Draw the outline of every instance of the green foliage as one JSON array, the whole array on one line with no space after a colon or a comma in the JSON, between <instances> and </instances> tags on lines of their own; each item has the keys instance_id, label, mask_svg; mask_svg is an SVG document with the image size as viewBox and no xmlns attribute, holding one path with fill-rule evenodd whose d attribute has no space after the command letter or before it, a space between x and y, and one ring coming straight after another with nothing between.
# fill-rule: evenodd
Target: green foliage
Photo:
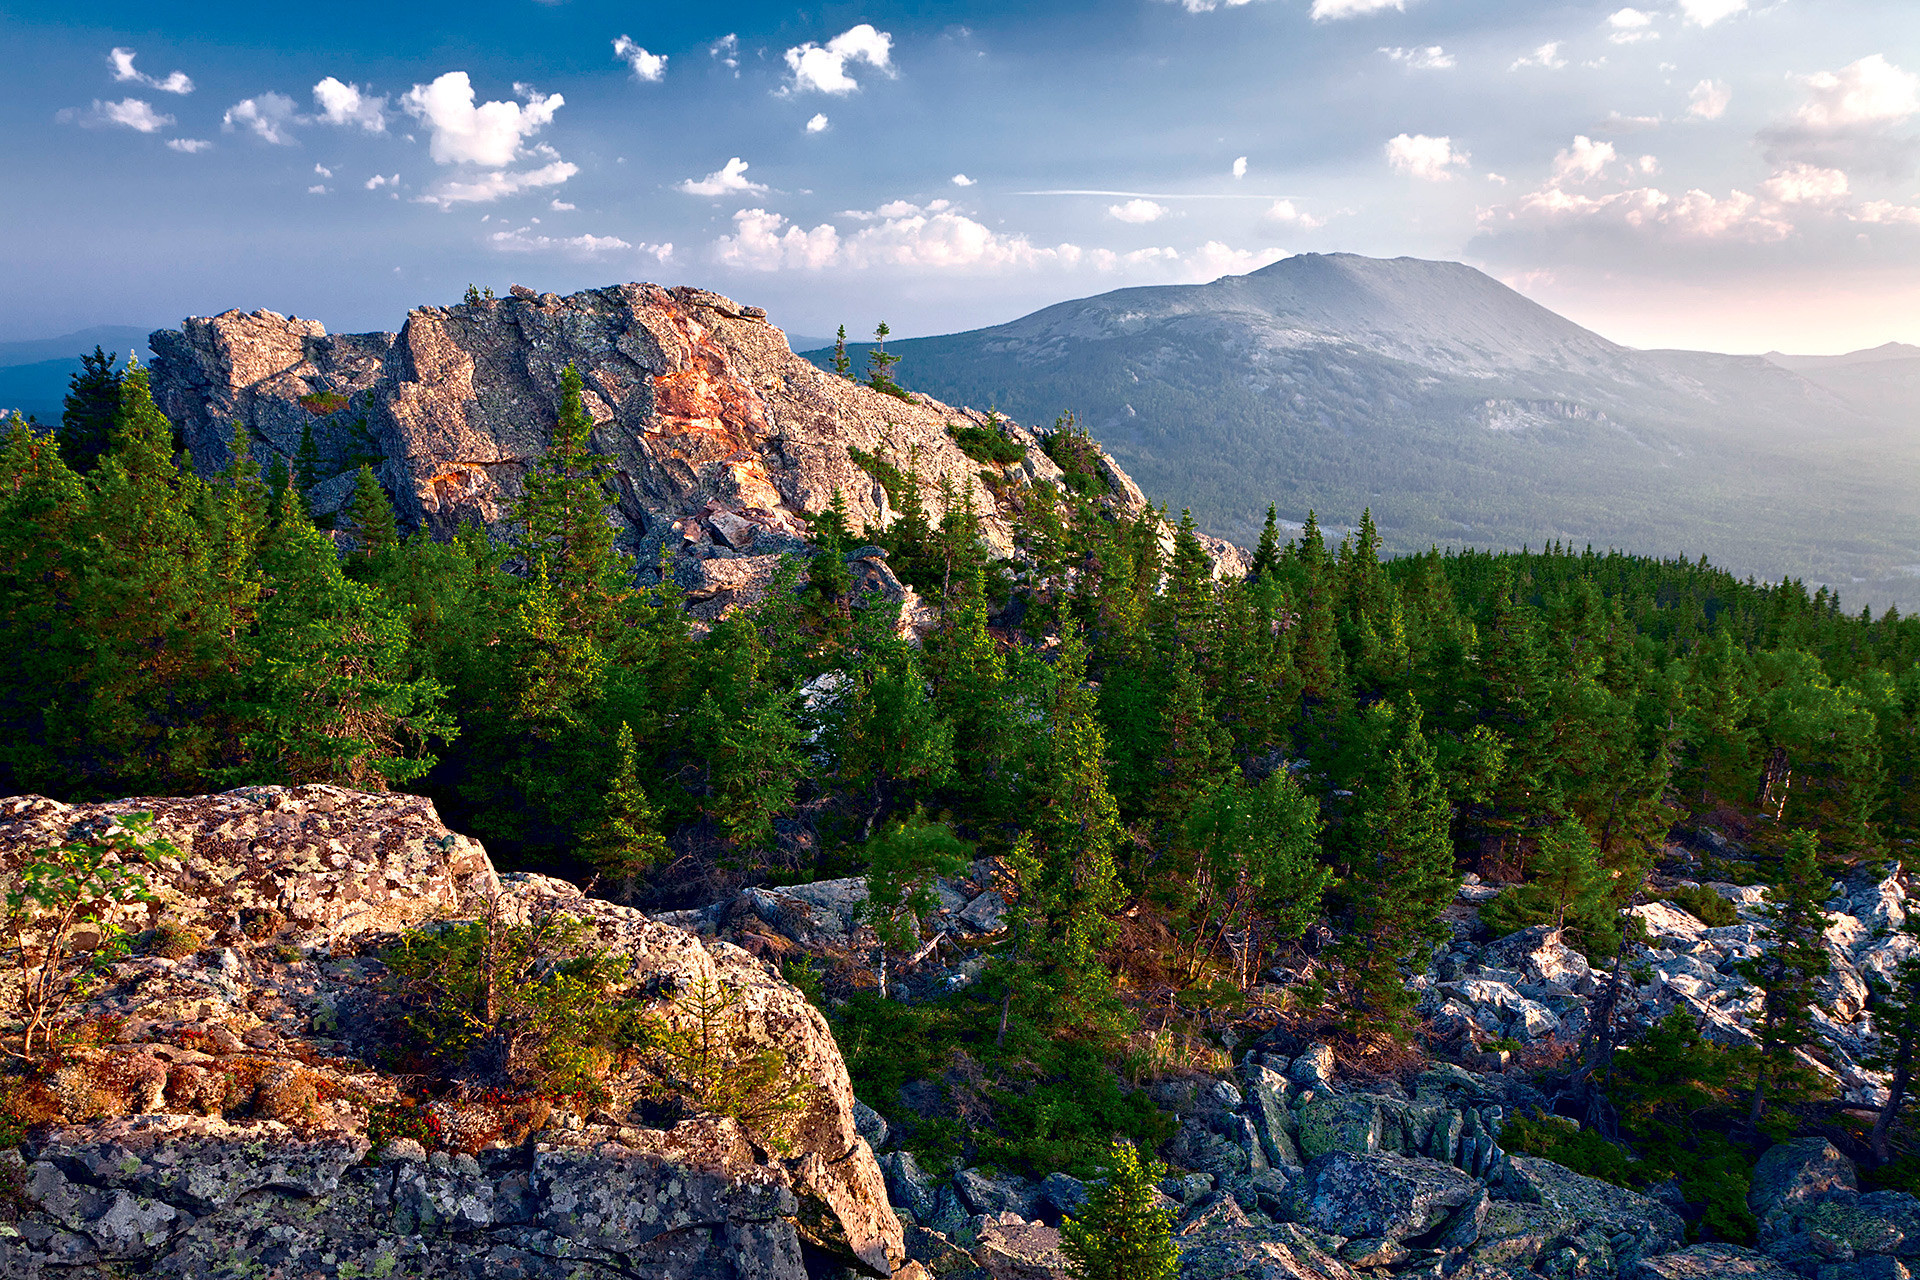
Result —
<instances>
[{"instance_id":1,"label":"green foliage","mask_svg":"<svg viewBox=\"0 0 1920 1280\"><path fill-rule=\"evenodd\" d=\"M543 914L522 925L508 922L492 903L482 919L409 929L382 959L398 980L395 992L405 1049L446 1075L508 1084L531 1092L556 1096L596 1091L616 1059L646 1042L641 1003L630 993L631 964L590 943L586 926L556 913Z\"/></svg>"},{"instance_id":2,"label":"green foliage","mask_svg":"<svg viewBox=\"0 0 1920 1280\"><path fill-rule=\"evenodd\" d=\"M948 424L948 433L967 456L977 462L1003 466L1016 464L1024 460L1026 453L1024 446L1009 438L997 425L997 419L991 419L987 427Z\"/></svg>"},{"instance_id":3,"label":"green foliage","mask_svg":"<svg viewBox=\"0 0 1920 1280\"><path fill-rule=\"evenodd\" d=\"M1812 1042L1816 981L1830 970L1830 958L1826 947L1824 906L1830 881L1819 870L1814 836L1801 830L1788 838L1779 880L1766 890L1766 920L1773 934L1773 946L1738 966L1741 976L1762 989L1765 1001L1756 1029L1760 1048L1753 1064L1749 1125L1758 1128L1768 1118L1776 1132L1790 1132L1791 1122L1777 1113L1779 1107L1810 1099L1818 1087L1817 1077L1799 1061L1798 1052Z\"/></svg>"},{"instance_id":4,"label":"green foliage","mask_svg":"<svg viewBox=\"0 0 1920 1280\"><path fill-rule=\"evenodd\" d=\"M1579 821L1569 818L1543 833L1528 866L1528 882L1507 890L1481 908L1481 919L1496 936L1544 923L1566 931L1568 941L1596 961L1613 956L1621 943L1612 879L1601 865L1590 835Z\"/></svg>"},{"instance_id":5,"label":"green foliage","mask_svg":"<svg viewBox=\"0 0 1920 1280\"><path fill-rule=\"evenodd\" d=\"M97 345L92 353L81 355L82 368L71 375L57 436L61 453L67 463L76 473L91 472L110 445L112 426L120 398L120 386L125 370L115 368L118 354L108 355Z\"/></svg>"},{"instance_id":6,"label":"green foliage","mask_svg":"<svg viewBox=\"0 0 1920 1280\"><path fill-rule=\"evenodd\" d=\"M605 788L599 820L588 831L582 846L582 853L593 866L618 877L638 877L670 856L668 845L661 833L659 815L640 782L632 733L628 724L622 720L614 746L614 768Z\"/></svg>"},{"instance_id":7,"label":"green foliage","mask_svg":"<svg viewBox=\"0 0 1920 1280\"><path fill-rule=\"evenodd\" d=\"M96 838L33 851L20 866L4 898L5 915L0 921L18 972L17 1008L8 1011L20 1034L19 1046L6 1045L7 1054L30 1060L50 1044L68 1007L95 989L127 949L130 935L103 912L134 902L151 902L146 867L156 858L180 856L176 848L152 836L152 814L132 812Z\"/></svg>"},{"instance_id":8,"label":"green foliage","mask_svg":"<svg viewBox=\"0 0 1920 1280\"><path fill-rule=\"evenodd\" d=\"M1619 1145L1565 1117L1543 1114L1517 1115L1507 1120L1500 1132L1500 1145L1508 1153L1540 1157L1562 1165L1578 1173L1623 1186L1635 1186L1632 1161Z\"/></svg>"},{"instance_id":9,"label":"green foliage","mask_svg":"<svg viewBox=\"0 0 1920 1280\"><path fill-rule=\"evenodd\" d=\"M1064 474L1064 482L1069 492L1081 497L1092 498L1108 493L1099 447L1090 435L1078 426L1073 414L1069 412L1057 419L1051 432L1042 437L1042 449Z\"/></svg>"},{"instance_id":10,"label":"green foliage","mask_svg":"<svg viewBox=\"0 0 1920 1280\"><path fill-rule=\"evenodd\" d=\"M1738 914L1731 902L1713 890L1702 885L1688 885L1674 889L1666 895L1668 900L1711 927L1724 927L1738 923Z\"/></svg>"},{"instance_id":11,"label":"green foliage","mask_svg":"<svg viewBox=\"0 0 1920 1280\"><path fill-rule=\"evenodd\" d=\"M909 950L919 941L922 931L920 922L937 904L931 885L936 878L956 875L968 865L974 847L958 838L946 824L926 820L918 811L893 823L858 848L867 861L868 916L883 942L898 950Z\"/></svg>"},{"instance_id":12,"label":"green foliage","mask_svg":"<svg viewBox=\"0 0 1920 1280\"><path fill-rule=\"evenodd\" d=\"M1078 1217L1065 1219L1061 1227L1061 1249L1075 1275L1083 1280L1171 1280L1178 1270L1179 1254L1171 1237L1172 1215L1156 1202L1157 1182L1166 1170L1156 1161L1143 1161L1130 1143L1114 1142L1106 1179L1092 1187L1086 1206Z\"/></svg>"},{"instance_id":13,"label":"green foliage","mask_svg":"<svg viewBox=\"0 0 1920 1280\"><path fill-rule=\"evenodd\" d=\"M885 351L885 343L891 331L885 322L880 322L875 329L875 343L868 352L868 387L904 400L911 400L911 396L898 385L893 376L893 369L901 357ZM838 355L844 359L844 339L837 339L836 351Z\"/></svg>"},{"instance_id":14,"label":"green foliage","mask_svg":"<svg viewBox=\"0 0 1920 1280\"><path fill-rule=\"evenodd\" d=\"M849 371L851 363L846 344L846 327L842 323L838 328L832 356L832 364L835 372L843 376Z\"/></svg>"},{"instance_id":15,"label":"green foliage","mask_svg":"<svg viewBox=\"0 0 1920 1280\"><path fill-rule=\"evenodd\" d=\"M739 990L703 977L674 1002L668 1014L651 1025L645 1058L655 1078L655 1092L688 1114L730 1117L777 1151L789 1153L793 1126L805 1110L813 1085L797 1076L787 1055L774 1044L755 1045L745 1034L738 1014Z\"/></svg>"}]
</instances>

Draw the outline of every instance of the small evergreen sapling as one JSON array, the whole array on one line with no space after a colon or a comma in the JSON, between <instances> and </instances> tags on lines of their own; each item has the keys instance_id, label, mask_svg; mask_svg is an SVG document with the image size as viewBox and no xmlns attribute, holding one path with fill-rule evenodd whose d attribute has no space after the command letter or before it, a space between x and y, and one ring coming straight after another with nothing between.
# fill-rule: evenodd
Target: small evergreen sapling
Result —
<instances>
[{"instance_id":1,"label":"small evergreen sapling","mask_svg":"<svg viewBox=\"0 0 1920 1280\"><path fill-rule=\"evenodd\" d=\"M1810 1095L1817 1082L1797 1056L1813 1036L1812 1018L1816 982L1831 967L1824 936L1826 924L1823 909L1829 883L1818 868L1815 838L1810 831L1797 831L1789 839L1783 854L1780 880L1766 889L1766 910L1775 945L1739 966L1740 975L1763 990L1764 1004L1758 1026L1759 1051L1754 1061L1748 1127L1758 1131L1771 1106L1801 1101Z\"/></svg>"},{"instance_id":2,"label":"small evergreen sapling","mask_svg":"<svg viewBox=\"0 0 1920 1280\"><path fill-rule=\"evenodd\" d=\"M834 346L833 366L836 373L845 376L850 369L851 361L847 351L846 342L846 328L843 323L838 329Z\"/></svg>"},{"instance_id":3,"label":"small evergreen sapling","mask_svg":"<svg viewBox=\"0 0 1920 1280\"><path fill-rule=\"evenodd\" d=\"M1115 1141L1111 1153L1111 1167L1106 1181L1093 1187L1082 1215L1065 1219L1060 1228L1061 1250L1078 1280L1171 1280L1178 1270L1179 1254L1172 1240L1172 1217L1156 1200L1157 1182L1166 1170L1158 1161L1142 1160L1131 1143Z\"/></svg>"}]
</instances>

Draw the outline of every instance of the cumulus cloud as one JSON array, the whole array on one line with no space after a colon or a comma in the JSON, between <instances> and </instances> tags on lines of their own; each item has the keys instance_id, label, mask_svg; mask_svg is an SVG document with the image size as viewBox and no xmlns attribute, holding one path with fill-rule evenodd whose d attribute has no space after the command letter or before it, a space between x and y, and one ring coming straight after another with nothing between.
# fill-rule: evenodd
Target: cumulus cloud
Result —
<instances>
[{"instance_id":1,"label":"cumulus cloud","mask_svg":"<svg viewBox=\"0 0 1920 1280\"><path fill-rule=\"evenodd\" d=\"M1156 221L1166 216L1170 210L1150 199L1135 198L1122 203L1109 206L1108 211L1110 216L1120 221L1135 224L1142 224Z\"/></svg>"},{"instance_id":2,"label":"cumulus cloud","mask_svg":"<svg viewBox=\"0 0 1920 1280\"><path fill-rule=\"evenodd\" d=\"M1868 202L1851 215L1856 221L1879 224L1900 224L1920 226L1920 208L1899 205L1891 201L1882 199Z\"/></svg>"},{"instance_id":3,"label":"cumulus cloud","mask_svg":"<svg viewBox=\"0 0 1920 1280\"><path fill-rule=\"evenodd\" d=\"M494 232L488 238L488 245L496 251L518 253L556 253L582 260L627 252L650 256L662 263L672 256L672 243L655 244L643 243L636 245L618 237L587 234L570 237L554 237L536 233L528 226L509 231Z\"/></svg>"},{"instance_id":4,"label":"cumulus cloud","mask_svg":"<svg viewBox=\"0 0 1920 1280\"><path fill-rule=\"evenodd\" d=\"M323 123L342 126L356 125L371 133L384 133L387 123L387 99L385 95L376 96L363 93L358 84L344 83L335 77L328 76L314 86L312 92L319 111L318 120Z\"/></svg>"},{"instance_id":5,"label":"cumulus cloud","mask_svg":"<svg viewBox=\"0 0 1920 1280\"><path fill-rule=\"evenodd\" d=\"M1318 21L1338 20L1367 15L1389 9L1404 12L1405 5L1404 0L1315 0L1309 13L1312 19Z\"/></svg>"},{"instance_id":6,"label":"cumulus cloud","mask_svg":"<svg viewBox=\"0 0 1920 1280\"><path fill-rule=\"evenodd\" d=\"M146 101L129 97L118 102L95 100L88 109L65 108L57 113L56 120L62 123L74 123L84 128L115 127L126 127L142 133L154 133L175 123L175 117L159 113Z\"/></svg>"},{"instance_id":7,"label":"cumulus cloud","mask_svg":"<svg viewBox=\"0 0 1920 1280\"><path fill-rule=\"evenodd\" d=\"M245 130L274 145L295 145L296 141L291 132L292 126L301 122L292 98L276 92L270 92L238 102L223 115L223 130Z\"/></svg>"},{"instance_id":8,"label":"cumulus cloud","mask_svg":"<svg viewBox=\"0 0 1920 1280\"><path fill-rule=\"evenodd\" d=\"M550 201L549 207L552 211L561 212L571 212L577 210L577 206L571 203L564 202L556 198Z\"/></svg>"},{"instance_id":9,"label":"cumulus cloud","mask_svg":"<svg viewBox=\"0 0 1920 1280\"><path fill-rule=\"evenodd\" d=\"M739 64L739 43L737 34L729 33L710 45L708 51L711 57L728 68L737 71Z\"/></svg>"},{"instance_id":10,"label":"cumulus cloud","mask_svg":"<svg viewBox=\"0 0 1920 1280\"><path fill-rule=\"evenodd\" d=\"M163 92L179 95L191 94L194 90L194 83L184 72L176 70L163 78L156 78L135 69L135 52L132 48L116 47L110 51L107 59L115 82L137 84Z\"/></svg>"},{"instance_id":11,"label":"cumulus cloud","mask_svg":"<svg viewBox=\"0 0 1920 1280\"><path fill-rule=\"evenodd\" d=\"M475 92L466 71L444 73L426 86L417 84L401 99L402 107L430 130L430 154L437 163L469 163L490 168L503 168L514 162L523 142L551 122L564 100L561 94L543 95L522 84L514 87L525 103L493 101L475 105Z\"/></svg>"},{"instance_id":12,"label":"cumulus cloud","mask_svg":"<svg viewBox=\"0 0 1920 1280\"><path fill-rule=\"evenodd\" d=\"M1709 79L1699 81L1689 93L1688 115L1699 119L1712 120L1722 118L1731 100L1731 88L1723 84Z\"/></svg>"},{"instance_id":13,"label":"cumulus cloud","mask_svg":"<svg viewBox=\"0 0 1920 1280\"><path fill-rule=\"evenodd\" d=\"M195 154L212 149L213 144L209 140L186 138L175 138L167 141L165 145L169 148L182 153Z\"/></svg>"},{"instance_id":14,"label":"cumulus cloud","mask_svg":"<svg viewBox=\"0 0 1920 1280\"><path fill-rule=\"evenodd\" d=\"M624 33L612 42L614 56L628 65L635 79L644 82L658 82L663 79L668 56L654 54L639 45Z\"/></svg>"},{"instance_id":15,"label":"cumulus cloud","mask_svg":"<svg viewBox=\"0 0 1920 1280\"><path fill-rule=\"evenodd\" d=\"M448 179L426 194L417 198L420 202L438 204L444 209L460 203L488 203L532 189L563 184L578 172L578 167L570 162L555 160L537 169L517 172L507 171L483 173L472 179Z\"/></svg>"},{"instance_id":16,"label":"cumulus cloud","mask_svg":"<svg viewBox=\"0 0 1920 1280\"><path fill-rule=\"evenodd\" d=\"M377 174L368 179L364 185L365 189L370 191L379 189L383 186L398 186L400 176L396 173L390 177Z\"/></svg>"},{"instance_id":17,"label":"cumulus cloud","mask_svg":"<svg viewBox=\"0 0 1920 1280\"><path fill-rule=\"evenodd\" d=\"M1292 200L1281 199L1274 202L1263 214L1263 219L1268 222L1305 230L1312 230L1325 225L1325 220L1306 213L1298 208Z\"/></svg>"},{"instance_id":18,"label":"cumulus cloud","mask_svg":"<svg viewBox=\"0 0 1920 1280\"><path fill-rule=\"evenodd\" d=\"M1570 181L1581 182L1590 181L1600 176L1608 165L1618 158L1613 144L1606 142L1595 142L1585 135L1576 135L1571 146L1556 153L1551 169L1551 181L1558 185Z\"/></svg>"},{"instance_id":19,"label":"cumulus cloud","mask_svg":"<svg viewBox=\"0 0 1920 1280\"><path fill-rule=\"evenodd\" d=\"M1805 204L1828 205L1844 199L1850 193L1849 177L1841 170L1798 164L1776 173L1762 184L1762 190L1771 199L1782 204Z\"/></svg>"},{"instance_id":20,"label":"cumulus cloud","mask_svg":"<svg viewBox=\"0 0 1920 1280\"><path fill-rule=\"evenodd\" d=\"M317 163L314 166L314 172L319 176L325 178L333 178L333 172L323 164Z\"/></svg>"},{"instance_id":21,"label":"cumulus cloud","mask_svg":"<svg viewBox=\"0 0 1920 1280\"><path fill-rule=\"evenodd\" d=\"M952 184L958 187L968 187L976 185L976 180L963 173L958 173L953 176L951 180Z\"/></svg>"},{"instance_id":22,"label":"cumulus cloud","mask_svg":"<svg viewBox=\"0 0 1920 1280\"><path fill-rule=\"evenodd\" d=\"M1688 20L1702 27L1709 27L1723 19L1746 10L1748 6L1747 0L1680 0L1680 5Z\"/></svg>"},{"instance_id":23,"label":"cumulus cloud","mask_svg":"<svg viewBox=\"0 0 1920 1280\"><path fill-rule=\"evenodd\" d=\"M1759 134L1766 154L1775 164L1804 163L1856 171L1865 169L1899 176L1911 169L1917 140L1899 131L1920 108L1920 77L1889 62L1883 54L1873 54L1836 71L1825 71L1798 78L1806 94L1797 109Z\"/></svg>"},{"instance_id":24,"label":"cumulus cloud","mask_svg":"<svg viewBox=\"0 0 1920 1280\"><path fill-rule=\"evenodd\" d=\"M1449 136L1410 135L1403 132L1387 142L1385 152L1388 162L1395 170L1426 181L1444 181L1450 179L1452 167L1467 164L1470 159L1468 153L1455 151Z\"/></svg>"},{"instance_id":25,"label":"cumulus cloud","mask_svg":"<svg viewBox=\"0 0 1920 1280\"><path fill-rule=\"evenodd\" d=\"M871 24L861 23L834 37L823 46L810 42L785 50L785 61L793 76L791 88L798 91L809 90L836 95L854 92L860 86L848 73L849 64L862 62L883 73L891 71L891 34L878 31Z\"/></svg>"},{"instance_id":26,"label":"cumulus cloud","mask_svg":"<svg viewBox=\"0 0 1920 1280\"><path fill-rule=\"evenodd\" d=\"M732 157L722 169L697 180L689 179L677 184L677 189L691 195L711 197L744 193L759 194L769 190L765 185L751 181L744 176L749 164L739 157Z\"/></svg>"},{"instance_id":27,"label":"cumulus cloud","mask_svg":"<svg viewBox=\"0 0 1920 1280\"><path fill-rule=\"evenodd\" d=\"M1533 67L1555 70L1563 68L1567 65L1566 59L1561 55L1562 42L1556 41L1540 45L1530 54L1516 59L1510 66L1510 71Z\"/></svg>"},{"instance_id":28,"label":"cumulus cloud","mask_svg":"<svg viewBox=\"0 0 1920 1280\"><path fill-rule=\"evenodd\" d=\"M1248 157L1240 156L1235 159L1232 166L1232 176L1236 178L1244 178L1248 168Z\"/></svg>"},{"instance_id":29,"label":"cumulus cloud","mask_svg":"<svg viewBox=\"0 0 1920 1280\"><path fill-rule=\"evenodd\" d=\"M1793 232L1792 224L1762 207L1753 195L1734 189L1724 200L1696 188L1676 197L1653 187L1633 188L1598 196L1570 193L1552 185L1524 196L1516 211L1504 215L1510 219L1530 220L1552 224L1586 224L1644 236L1688 240L1735 239L1764 242L1781 240Z\"/></svg>"},{"instance_id":30,"label":"cumulus cloud","mask_svg":"<svg viewBox=\"0 0 1920 1280\"><path fill-rule=\"evenodd\" d=\"M810 134L826 131L831 126L828 116L823 113L817 113L806 122L805 131Z\"/></svg>"},{"instance_id":31,"label":"cumulus cloud","mask_svg":"<svg viewBox=\"0 0 1920 1280\"><path fill-rule=\"evenodd\" d=\"M1612 13L1607 20L1610 42L1617 44L1630 44L1658 38L1658 33L1652 29L1653 17L1644 11L1630 7L1624 7Z\"/></svg>"},{"instance_id":32,"label":"cumulus cloud","mask_svg":"<svg viewBox=\"0 0 1920 1280\"><path fill-rule=\"evenodd\" d=\"M788 224L783 215L757 208L737 211L733 216L735 231L733 235L720 237L713 246L715 259L724 265L766 271L789 267L816 269L832 264L839 254L840 238L837 229L825 222L809 231Z\"/></svg>"},{"instance_id":33,"label":"cumulus cloud","mask_svg":"<svg viewBox=\"0 0 1920 1280\"><path fill-rule=\"evenodd\" d=\"M1454 56L1445 52L1441 45L1413 48L1381 47L1378 51L1398 63L1415 70L1436 69L1451 69L1457 64Z\"/></svg>"}]
</instances>

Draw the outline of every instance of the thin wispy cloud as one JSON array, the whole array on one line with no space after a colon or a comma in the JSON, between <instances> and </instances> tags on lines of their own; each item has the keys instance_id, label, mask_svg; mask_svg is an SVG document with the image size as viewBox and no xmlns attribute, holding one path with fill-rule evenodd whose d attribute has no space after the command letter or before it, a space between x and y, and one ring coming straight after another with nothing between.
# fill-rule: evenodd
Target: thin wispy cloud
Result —
<instances>
[{"instance_id":1,"label":"thin wispy cloud","mask_svg":"<svg viewBox=\"0 0 1920 1280\"><path fill-rule=\"evenodd\" d=\"M191 94L195 88L194 82L182 71L176 70L161 79L138 71L135 65L136 52L131 48L117 47L109 52L107 59L115 82L137 84L161 92L178 95Z\"/></svg>"}]
</instances>

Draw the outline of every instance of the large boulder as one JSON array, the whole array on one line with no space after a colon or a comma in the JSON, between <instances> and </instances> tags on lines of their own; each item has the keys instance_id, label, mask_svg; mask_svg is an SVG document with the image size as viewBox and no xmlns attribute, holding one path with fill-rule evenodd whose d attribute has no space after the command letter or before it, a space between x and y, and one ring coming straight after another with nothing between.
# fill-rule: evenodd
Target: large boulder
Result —
<instances>
[{"instance_id":1,"label":"large boulder","mask_svg":"<svg viewBox=\"0 0 1920 1280\"><path fill-rule=\"evenodd\" d=\"M1 1252L22 1276L111 1258L138 1272L218 1275L243 1256L294 1275L360 1267L365 1274L569 1276L595 1259L622 1257L648 1275L802 1280L802 1243L870 1275L888 1276L906 1260L902 1232L871 1150L857 1134L847 1072L822 1016L795 990L735 946L704 940L546 876L498 876L480 846L444 828L427 800L311 786L71 807L29 796L0 801L0 890L37 850L151 810L156 833L179 851L152 866L153 901L120 904L109 917L131 931L158 924L213 945L179 960L148 954L119 962L79 1013L119 1019L120 1041L78 1052L48 1081L48 1120L29 1147L18 1233ZM510 924L554 913L578 921L590 941L627 962L634 987L662 1005L700 987L727 993L731 1031L745 1049L776 1048L785 1058L798 1103L782 1145L712 1116L651 1128L641 1098L646 1081L622 1068L608 1074L600 1106L576 1109L567 1100L457 1092L414 1112L441 1150L393 1141L365 1166L372 1120L407 1112L401 1081L378 1066L390 1029L380 1001L382 940L407 927L484 911Z\"/></svg>"},{"instance_id":2,"label":"large boulder","mask_svg":"<svg viewBox=\"0 0 1920 1280\"><path fill-rule=\"evenodd\" d=\"M1560 1165L1542 1159L1514 1156L1508 1160L1500 1193L1509 1199L1537 1206L1568 1226L1563 1234L1575 1235L1596 1230L1604 1236L1615 1264L1622 1267L1677 1247L1684 1239L1684 1222L1674 1211L1656 1201L1610 1183L1580 1175Z\"/></svg>"},{"instance_id":3,"label":"large boulder","mask_svg":"<svg viewBox=\"0 0 1920 1280\"><path fill-rule=\"evenodd\" d=\"M1750 1179L1748 1205L1757 1217L1764 1218L1779 1211L1793 1212L1834 1195L1858 1192L1858 1174L1852 1162L1823 1138L1805 1138L1774 1145L1756 1163Z\"/></svg>"},{"instance_id":4,"label":"large boulder","mask_svg":"<svg viewBox=\"0 0 1920 1280\"><path fill-rule=\"evenodd\" d=\"M1268 1227L1249 1225L1183 1236L1176 1241L1180 1251L1179 1280L1356 1280L1354 1271L1337 1256L1342 1239L1321 1235L1297 1224L1283 1223Z\"/></svg>"},{"instance_id":5,"label":"large boulder","mask_svg":"<svg viewBox=\"0 0 1920 1280\"><path fill-rule=\"evenodd\" d=\"M1521 971L1529 983L1555 985L1574 990L1591 979L1591 968L1584 955L1566 944L1562 930L1546 925L1538 925L1507 935L1489 944L1483 952L1487 963L1501 968Z\"/></svg>"},{"instance_id":6,"label":"large boulder","mask_svg":"<svg viewBox=\"0 0 1920 1280\"><path fill-rule=\"evenodd\" d=\"M1681 1250L1641 1260L1622 1272L1620 1280L1793 1280L1794 1274L1767 1256L1738 1246L1723 1244L1700 1244Z\"/></svg>"},{"instance_id":7,"label":"large boulder","mask_svg":"<svg viewBox=\"0 0 1920 1280\"><path fill-rule=\"evenodd\" d=\"M1328 1233L1400 1241L1422 1237L1442 1226L1455 1211L1473 1202L1481 1184L1457 1168L1432 1159L1386 1154L1355 1154L1337 1150L1311 1161L1295 1194L1295 1218L1303 1224Z\"/></svg>"}]
</instances>

